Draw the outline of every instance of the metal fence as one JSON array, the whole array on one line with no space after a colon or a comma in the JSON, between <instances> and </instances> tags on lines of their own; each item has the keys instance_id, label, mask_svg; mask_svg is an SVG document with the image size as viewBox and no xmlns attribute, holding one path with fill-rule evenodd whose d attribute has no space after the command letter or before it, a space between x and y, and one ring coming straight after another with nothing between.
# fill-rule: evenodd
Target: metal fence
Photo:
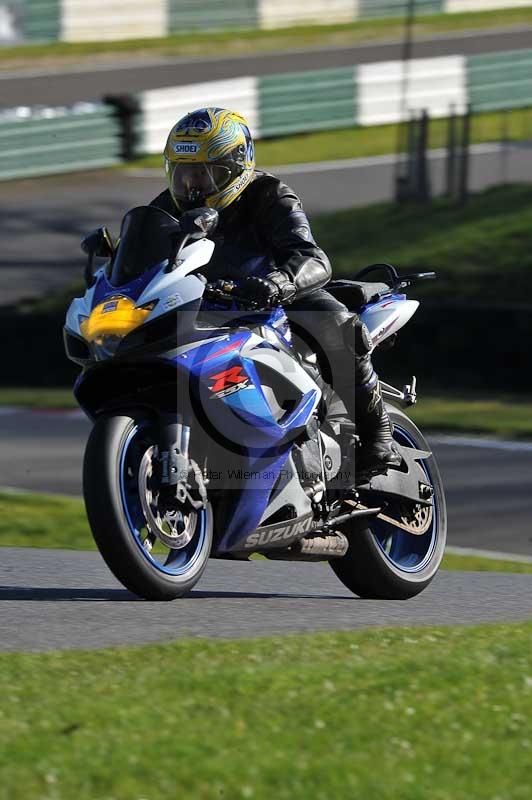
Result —
<instances>
[{"instance_id":1,"label":"metal fence","mask_svg":"<svg viewBox=\"0 0 532 800\"><path fill-rule=\"evenodd\" d=\"M171 125L183 114L195 107L214 105L234 108L248 118L254 137L261 138L355 126L367 126L396 123L409 117L412 111L426 110L432 118L446 118L451 107L459 113L469 106L477 112L532 106L532 50L468 57L458 55L423 59L413 59L406 65L398 60L350 67L255 78L251 77L148 91L138 94L141 111L138 120L138 154L160 152Z\"/></svg>"},{"instance_id":2,"label":"metal fence","mask_svg":"<svg viewBox=\"0 0 532 800\"><path fill-rule=\"evenodd\" d=\"M0 0L0 44L15 44L19 42L73 41L94 41L154 37L185 33L195 30L270 29L290 26L318 24L342 24L375 17L404 17L410 0L304 0L230 0L126 0ZM526 6L528 0L415 0L415 15L501 9Z\"/></svg>"},{"instance_id":3,"label":"metal fence","mask_svg":"<svg viewBox=\"0 0 532 800\"><path fill-rule=\"evenodd\" d=\"M140 94L116 98L115 103L81 104L69 109L19 109L0 114L0 179L112 165L123 159L162 151L168 132L177 119L194 108L211 105L234 108L246 117L256 139L317 131L395 123L409 117L412 112L424 110L434 119L447 117L451 108L458 114L468 107L475 113L532 107L532 50L470 57L451 56L429 59L413 59L407 66L406 82L401 61L264 77L248 77L146 91Z\"/></svg>"},{"instance_id":4,"label":"metal fence","mask_svg":"<svg viewBox=\"0 0 532 800\"><path fill-rule=\"evenodd\" d=\"M109 166L120 163L122 146L120 125L112 108L103 104L83 104L71 108L43 109L20 108L0 114L0 179L29 177Z\"/></svg>"}]
</instances>

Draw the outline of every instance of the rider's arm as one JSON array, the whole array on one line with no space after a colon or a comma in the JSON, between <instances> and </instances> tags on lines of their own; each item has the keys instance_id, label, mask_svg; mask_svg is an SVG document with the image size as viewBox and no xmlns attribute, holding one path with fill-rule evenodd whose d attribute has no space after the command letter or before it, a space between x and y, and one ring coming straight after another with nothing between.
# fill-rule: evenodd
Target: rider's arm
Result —
<instances>
[{"instance_id":1,"label":"rider's arm","mask_svg":"<svg viewBox=\"0 0 532 800\"><path fill-rule=\"evenodd\" d=\"M280 280L286 275L288 279L295 287L295 294L298 298L324 286L331 279L331 267L328 257L314 241L308 219L302 208L301 201L292 189L276 179L256 182L264 184L259 194L257 206L257 214L262 235L274 257L277 269L281 273Z\"/></svg>"}]
</instances>

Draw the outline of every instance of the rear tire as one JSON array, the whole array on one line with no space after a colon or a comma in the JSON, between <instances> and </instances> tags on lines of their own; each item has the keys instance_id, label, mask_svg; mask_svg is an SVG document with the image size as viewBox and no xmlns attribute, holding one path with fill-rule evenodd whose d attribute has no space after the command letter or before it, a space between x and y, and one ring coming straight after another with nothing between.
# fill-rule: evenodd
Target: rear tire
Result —
<instances>
[{"instance_id":1,"label":"rear tire","mask_svg":"<svg viewBox=\"0 0 532 800\"><path fill-rule=\"evenodd\" d=\"M361 522L343 526L350 542L348 552L343 558L333 559L329 562L333 570L342 583L355 594L363 598L404 600L413 597L423 591L433 579L439 567L444 554L447 530L446 505L441 477L433 455L420 462L434 490L434 506L431 530L420 536L413 535L378 520L373 521L361 528ZM394 429L394 439L417 449L431 451L429 446L420 430L405 414L390 406L388 410Z\"/></svg>"},{"instance_id":2,"label":"rear tire","mask_svg":"<svg viewBox=\"0 0 532 800\"><path fill-rule=\"evenodd\" d=\"M147 420L137 420L125 413L98 418L91 433L86 447L83 471L83 490L88 519L96 544L108 567L118 580L133 593L148 600L173 600L190 591L200 578L207 565L212 545L213 529L211 505L198 511L197 531L187 551L168 550L168 560L158 560L142 545L141 526L146 524L138 494L135 498L135 476L131 477L132 468L142 449L139 439L139 431L150 428Z\"/></svg>"}]
</instances>

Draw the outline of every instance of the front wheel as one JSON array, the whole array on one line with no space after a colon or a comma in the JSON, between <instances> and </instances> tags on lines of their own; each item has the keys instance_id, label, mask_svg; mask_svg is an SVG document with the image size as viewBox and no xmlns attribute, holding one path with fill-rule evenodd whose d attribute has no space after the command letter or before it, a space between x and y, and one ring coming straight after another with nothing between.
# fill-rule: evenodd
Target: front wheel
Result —
<instances>
[{"instance_id":1,"label":"front wheel","mask_svg":"<svg viewBox=\"0 0 532 800\"><path fill-rule=\"evenodd\" d=\"M420 506L417 510L417 515L412 517L413 526L418 524L423 533L413 534L380 519L374 519L362 529L353 524L351 530L346 524L345 528L350 544L346 556L330 561L332 569L345 586L360 597L380 599L408 599L422 592L435 576L444 554L447 530L446 505L441 477L433 455L419 461L428 485L433 488L433 503L430 509ZM388 411L394 427L394 438L400 445L426 451L431 450L420 430L406 415L397 409L389 406ZM386 510L387 517L401 518L401 508L399 504L394 508L391 504ZM377 506L378 498L372 499L372 503Z\"/></svg>"},{"instance_id":2,"label":"front wheel","mask_svg":"<svg viewBox=\"0 0 532 800\"><path fill-rule=\"evenodd\" d=\"M156 447L148 419L121 414L98 418L88 440L83 467L83 489L87 514L92 532L100 553L115 576L127 589L148 600L173 600L188 592L197 582L206 568L212 545L213 531L212 511L208 503L192 503L183 497L180 502L173 496L165 496L158 490L153 478L153 461ZM190 461L191 482L203 480L196 465Z\"/></svg>"}]
</instances>

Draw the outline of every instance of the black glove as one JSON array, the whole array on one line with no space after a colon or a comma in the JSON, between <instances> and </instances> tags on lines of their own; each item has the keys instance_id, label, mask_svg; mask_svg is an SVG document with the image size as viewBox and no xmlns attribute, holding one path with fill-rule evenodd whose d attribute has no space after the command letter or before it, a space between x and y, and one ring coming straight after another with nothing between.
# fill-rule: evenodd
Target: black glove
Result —
<instances>
[{"instance_id":1,"label":"black glove","mask_svg":"<svg viewBox=\"0 0 532 800\"><path fill-rule=\"evenodd\" d=\"M263 278L254 276L246 278L238 291L239 296L252 304L255 303L257 308L264 309L269 309L280 303L287 302L294 297L296 290L286 274L280 271L276 271Z\"/></svg>"}]
</instances>

